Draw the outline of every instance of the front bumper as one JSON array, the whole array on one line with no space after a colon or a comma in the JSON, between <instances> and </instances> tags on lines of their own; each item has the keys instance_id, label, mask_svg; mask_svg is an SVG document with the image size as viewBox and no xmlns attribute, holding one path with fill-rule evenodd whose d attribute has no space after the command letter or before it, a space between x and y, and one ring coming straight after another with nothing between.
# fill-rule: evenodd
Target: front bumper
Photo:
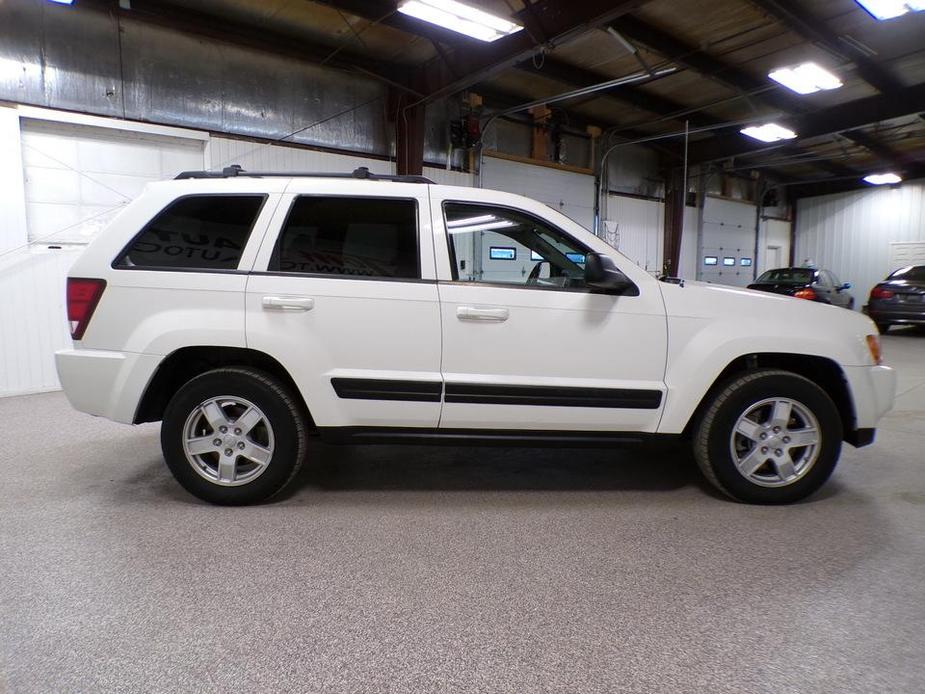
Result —
<instances>
[{"instance_id":1,"label":"front bumper","mask_svg":"<svg viewBox=\"0 0 925 694\"><path fill-rule=\"evenodd\" d=\"M896 390L896 373L890 366L876 366L846 367L844 371L853 399L855 414L855 427L857 431L855 435L847 434L845 439L855 445L865 445L873 441L873 431L863 431L874 429L881 418L892 409Z\"/></svg>"},{"instance_id":2,"label":"front bumper","mask_svg":"<svg viewBox=\"0 0 925 694\"><path fill-rule=\"evenodd\" d=\"M68 401L77 410L123 423L132 423L139 402L162 357L153 355L82 349L67 349L56 352L55 356L57 372Z\"/></svg>"}]
</instances>

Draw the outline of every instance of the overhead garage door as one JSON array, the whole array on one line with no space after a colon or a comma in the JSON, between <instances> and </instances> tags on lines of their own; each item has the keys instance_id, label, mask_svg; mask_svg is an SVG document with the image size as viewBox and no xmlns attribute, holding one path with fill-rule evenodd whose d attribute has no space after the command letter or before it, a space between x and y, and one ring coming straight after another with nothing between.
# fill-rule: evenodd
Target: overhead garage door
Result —
<instances>
[{"instance_id":1,"label":"overhead garage door","mask_svg":"<svg viewBox=\"0 0 925 694\"><path fill-rule=\"evenodd\" d=\"M30 241L43 241L57 243L87 243L123 206L139 195L146 183L172 178L182 170L204 169L204 143L200 140L150 135L114 129L23 119L22 140L27 222Z\"/></svg>"},{"instance_id":2,"label":"overhead garage door","mask_svg":"<svg viewBox=\"0 0 925 694\"><path fill-rule=\"evenodd\" d=\"M569 217L589 230L593 228L595 187L593 176L541 166L532 165L485 156L482 165L482 187L519 194L541 201Z\"/></svg>"},{"instance_id":3,"label":"overhead garage door","mask_svg":"<svg viewBox=\"0 0 925 694\"><path fill-rule=\"evenodd\" d=\"M662 257L664 204L658 201L646 200L617 195L608 195L605 240L638 265L654 275L661 271Z\"/></svg>"},{"instance_id":4,"label":"overhead garage door","mask_svg":"<svg viewBox=\"0 0 925 694\"><path fill-rule=\"evenodd\" d=\"M745 286L753 281L755 266L755 241L756 209L754 205L730 200L719 199L708 196L705 201L704 212L702 257L698 259L699 265L698 279L726 285Z\"/></svg>"}]
</instances>

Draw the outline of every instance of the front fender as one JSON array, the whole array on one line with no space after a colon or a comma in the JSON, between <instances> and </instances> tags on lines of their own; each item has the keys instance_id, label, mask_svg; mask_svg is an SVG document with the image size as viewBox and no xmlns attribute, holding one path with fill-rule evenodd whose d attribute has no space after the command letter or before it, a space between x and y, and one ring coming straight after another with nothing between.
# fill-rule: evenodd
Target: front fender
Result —
<instances>
[{"instance_id":1,"label":"front fender","mask_svg":"<svg viewBox=\"0 0 925 694\"><path fill-rule=\"evenodd\" d=\"M826 358L836 363L843 371L850 366L872 366L865 335L876 334L876 327L865 316L843 309L801 300L727 287L691 283L692 286L663 285L663 290L669 315L668 356L665 379L666 387L665 407L658 429L659 433L679 433L684 430L704 396L728 366L737 359L752 354L777 354Z\"/></svg>"}]
</instances>

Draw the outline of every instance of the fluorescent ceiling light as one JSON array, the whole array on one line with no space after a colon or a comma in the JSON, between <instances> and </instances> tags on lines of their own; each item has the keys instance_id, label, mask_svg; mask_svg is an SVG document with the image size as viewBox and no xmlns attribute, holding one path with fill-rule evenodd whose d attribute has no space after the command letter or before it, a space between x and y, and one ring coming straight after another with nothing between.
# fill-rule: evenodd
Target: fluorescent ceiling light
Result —
<instances>
[{"instance_id":1,"label":"fluorescent ceiling light","mask_svg":"<svg viewBox=\"0 0 925 694\"><path fill-rule=\"evenodd\" d=\"M856 0L865 10L878 20L885 20L890 19L912 12L925 10L925 0Z\"/></svg>"},{"instance_id":2,"label":"fluorescent ceiling light","mask_svg":"<svg viewBox=\"0 0 925 694\"><path fill-rule=\"evenodd\" d=\"M400 12L483 41L490 42L519 31L522 27L502 18L453 0L408 0L398 8Z\"/></svg>"},{"instance_id":3,"label":"fluorescent ceiling light","mask_svg":"<svg viewBox=\"0 0 925 694\"><path fill-rule=\"evenodd\" d=\"M73 4L74 0L48 0L51 2L58 4L69 5Z\"/></svg>"},{"instance_id":4,"label":"fluorescent ceiling light","mask_svg":"<svg viewBox=\"0 0 925 694\"><path fill-rule=\"evenodd\" d=\"M447 223L447 227L452 228L494 221L497 220L497 216L490 214L457 219Z\"/></svg>"},{"instance_id":5,"label":"fluorescent ceiling light","mask_svg":"<svg viewBox=\"0 0 925 694\"><path fill-rule=\"evenodd\" d=\"M901 182L902 178L898 175L894 173L885 173L881 174L872 174L864 177L864 181L873 185L896 184Z\"/></svg>"},{"instance_id":6,"label":"fluorescent ceiling light","mask_svg":"<svg viewBox=\"0 0 925 694\"><path fill-rule=\"evenodd\" d=\"M768 123L760 126L751 126L740 130L741 133L748 136L761 141L770 143L786 139L792 139L796 137L796 133L788 129L774 123Z\"/></svg>"},{"instance_id":7,"label":"fluorescent ceiling light","mask_svg":"<svg viewBox=\"0 0 925 694\"><path fill-rule=\"evenodd\" d=\"M824 90L838 89L843 83L834 75L813 62L808 62L797 66L777 69L768 74L771 79L800 94L809 94Z\"/></svg>"},{"instance_id":8,"label":"fluorescent ceiling light","mask_svg":"<svg viewBox=\"0 0 925 694\"><path fill-rule=\"evenodd\" d=\"M497 221L458 227L447 228L450 234L468 233L473 233L479 231L485 231L512 227L516 225L515 222L507 220L499 220Z\"/></svg>"}]
</instances>

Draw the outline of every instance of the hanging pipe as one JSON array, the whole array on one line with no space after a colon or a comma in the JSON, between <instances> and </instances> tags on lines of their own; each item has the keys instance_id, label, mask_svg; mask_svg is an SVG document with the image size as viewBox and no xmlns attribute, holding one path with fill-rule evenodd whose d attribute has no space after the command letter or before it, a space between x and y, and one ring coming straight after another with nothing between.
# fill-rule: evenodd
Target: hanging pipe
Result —
<instances>
[{"instance_id":1,"label":"hanging pipe","mask_svg":"<svg viewBox=\"0 0 925 694\"><path fill-rule=\"evenodd\" d=\"M692 129L686 126L684 130L639 138L616 143L603 152L598 170L596 197L595 202L594 233L600 237L600 217L601 203L604 192L603 186L608 158L612 152L619 148L637 144L641 144L684 136L686 138L691 134L705 132L768 120L771 116L764 116L760 118L754 117L746 120L732 121ZM685 163L686 161L686 149L685 151Z\"/></svg>"}]
</instances>

